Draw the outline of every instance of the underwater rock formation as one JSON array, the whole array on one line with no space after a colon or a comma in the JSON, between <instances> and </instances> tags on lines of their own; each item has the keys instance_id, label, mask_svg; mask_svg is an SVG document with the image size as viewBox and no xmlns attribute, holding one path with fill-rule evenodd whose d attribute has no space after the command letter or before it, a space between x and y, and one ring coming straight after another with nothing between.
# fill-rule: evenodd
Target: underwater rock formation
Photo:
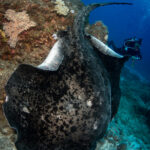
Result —
<instances>
[{"instance_id":1,"label":"underwater rock formation","mask_svg":"<svg viewBox=\"0 0 150 150\"><path fill-rule=\"evenodd\" d=\"M9 79L5 89L7 94L5 103L3 105L4 111L10 125L17 130L18 137L17 139L16 146L18 150L46 150L50 149L54 150L58 149L73 150L86 150L95 149L97 140L103 136L106 130L107 126L111 119L111 94L114 92L114 96L118 102L120 98L116 97L116 91L110 89L119 90L119 83L120 71L127 58L120 60L117 58L114 60L112 59L115 68L110 68L109 63L113 63L109 59L105 62L104 56L100 51L93 47L84 32L85 21L90 11L97 7L114 4L123 4L121 3L108 3L104 4L94 4L83 8L83 9L76 17L73 26L73 28L67 31L62 31L58 32L59 47L64 57L61 64L59 64L58 69L54 71L50 68L46 69L23 64L18 67Z\"/></svg>"},{"instance_id":2,"label":"underwater rock formation","mask_svg":"<svg viewBox=\"0 0 150 150\"><path fill-rule=\"evenodd\" d=\"M85 30L87 33L93 35L98 39L105 43L107 42L108 38L108 32L107 27L101 22L103 21L97 21L96 23L90 26L91 25L87 25L86 29ZM99 32L102 31L104 32Z\"/></svg>"},{"instance_id":3,"label":"underwater rock formation","mask_svg":"<svg viewBox=\"0 0 150 150\"><path fill-rule=\"evenodd\" d=\"M150 129L147 123L147 116L145 116L146 113L150 104L144 102L144 96L146 99L150 99L149 90L150 92L150 84L148 84L147 80L146 82L138 77L137 73L133 72L131 68L124 67L121 74L120 86L122 94L118 112L117 113L110 124L106 133L103 139L100 140L97 145L97 149L95 150L123 150L149 150L150 148Z\"/></svg>"}]
</instances>

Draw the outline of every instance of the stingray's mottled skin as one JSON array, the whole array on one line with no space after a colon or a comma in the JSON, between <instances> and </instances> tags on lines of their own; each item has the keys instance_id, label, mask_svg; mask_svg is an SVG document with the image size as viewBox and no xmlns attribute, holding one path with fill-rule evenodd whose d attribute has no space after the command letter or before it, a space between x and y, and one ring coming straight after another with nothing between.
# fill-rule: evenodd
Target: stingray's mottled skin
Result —
<instances>
[{"instance_id":1,"label":"stingray's mottled skin","mask_svg":"<svg viewBox=\"0 0 150 150\"><path fill-rule=\"evenodd\" d=\"M10 126L16 129L18 134L18 138L16 142L16 146L18 150L90 150L95 149L96 142L105 132L108 124L111 119L111 90L112 84L110 81L110 77L108 69L102 61L100 56L91 44L89 40L85 37L84 30L85 19L91 10L99 6L108 4L94 4L84 8L78 15L75 20L74 27L66 32L60 32L58 35L63 44L62 47L64 54L64 58L61 65L59 66L58 70L54 71L43 70L32 66L23 64L19 66L10 78L5 88L6 89L7 99L3 106L6 117L8 119Z\"/></svg>"}]
</instances>

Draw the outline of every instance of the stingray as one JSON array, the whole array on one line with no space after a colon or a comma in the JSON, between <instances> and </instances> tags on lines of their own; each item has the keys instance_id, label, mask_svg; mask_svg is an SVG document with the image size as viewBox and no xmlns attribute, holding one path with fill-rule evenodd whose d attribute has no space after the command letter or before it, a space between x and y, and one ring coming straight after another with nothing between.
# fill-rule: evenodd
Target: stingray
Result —
<instances>
[{"instance_id":1,"label":"stingray","mask_svg":"<svg viewBox=\"0 0 150 150\"><path fill-rule=\"evenodd\" d=\"M93 4L84 7L75 18L73 28L71 28L66 31L59 31L57 35L59 40L54 45L49 54L43 63L36 67L30 65L24 64L19 65L18 67L11 76L5 87L6 94L7 94L5 103L3 105L3 109L6 117L11 127L17 131L17 141L15 143L17 150L90 150L95 149L97 140L101 138L105 133L112 116L112 99L116 99L118 104L119 97L116 98L116 94L119 95L114 89L119 90L119 83L120 71L126 59L116 53L106 45L92 35L87 35L84 31L85 23L90 11L100 6L116 4L131 4L129 3L106 3L102 4ZM113 65L112 69L109 64Z\"/></svg>"}]
</instances>

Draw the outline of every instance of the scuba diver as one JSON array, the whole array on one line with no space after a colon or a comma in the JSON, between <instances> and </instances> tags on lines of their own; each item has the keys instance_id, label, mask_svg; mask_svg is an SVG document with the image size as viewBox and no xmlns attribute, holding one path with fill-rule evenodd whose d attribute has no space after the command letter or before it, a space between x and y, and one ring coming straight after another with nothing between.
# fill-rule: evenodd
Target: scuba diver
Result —
<instances>
[{"instance_id":1,"label":"scuba diver","mask_svg":"<svg viewBox=\"0 0 150 150\"><path fill-rule=\"evenodd\" d=\"M142 39L140 37L139 39L135 37L128 39L125 40L123 46L121 48L117 48L114 43L113 41L108 42L108 46L112 47L114 51L120 54L121 55L126 56L130 56L133 58L131 59L141 60L142 58L141 52L140 51L140 47L142 43Z\"/></svg>"}]
</instances>

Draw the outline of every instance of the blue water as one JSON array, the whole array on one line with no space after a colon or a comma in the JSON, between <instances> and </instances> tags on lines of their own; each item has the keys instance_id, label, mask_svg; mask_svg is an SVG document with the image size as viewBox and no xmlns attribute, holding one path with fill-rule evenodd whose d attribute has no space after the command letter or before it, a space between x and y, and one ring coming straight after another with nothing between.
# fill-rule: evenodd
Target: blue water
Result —
<instances>
[{"instance_id":1,"label":"blue water","mask_svg":"<svg viewBox=\"0 0 150 150\"><path fill-rule=\"evenodd\" d=\"M132 68L138 72L145 78L150 81L150 1L148 0L113 0L85 0L81 0L86 4L87 4L99 2L132 2L133 4L132 6L124 5L112 6L107 6L99 8L98 8L91 13L90 18L90 23L92 24L99 20L102 20L104 24L108 27L109 33L109 40L114 40L114 41L118 47L122 45L124 40L124 39L136 36L143 39L143 42L141 47L141 51L143 58L142 60L133 62L130 60L127 64L128 66Z\"/></svg>"}]
</instances>

